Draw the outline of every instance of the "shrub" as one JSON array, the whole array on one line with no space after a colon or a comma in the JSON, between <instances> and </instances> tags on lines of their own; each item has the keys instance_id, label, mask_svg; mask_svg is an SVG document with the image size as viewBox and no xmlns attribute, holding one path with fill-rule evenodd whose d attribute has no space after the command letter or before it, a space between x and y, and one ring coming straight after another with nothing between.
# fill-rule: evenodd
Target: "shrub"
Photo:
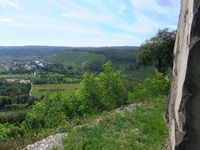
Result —
<instances>
[{"instance_id":1,"label":"shrub","mask_svg":"<svg viewBox=\"0 0 200 150\"><path fill-rule=\"evenodd\" d=\"M83 101L84 100L79 99L81 98L79 97L77 92L73 92L71 93L62 100L63 109L67 118L68 119L70 120L77 117L83 116L84 113L87 113L87 107Z\"/></svg>"},{"instance_id":2,"label":"shrub","mask_svg":"<svg viewBox=\"0 0 200 150\"><path fill-rule=\"evenodd\" d=\"M83 80L81 81L79 90L77 92L78 100L79 98L82 102L82 106L83 104L85 108L87 108L86 112L90 112L94 110L100 110L102 107L101 100L100 102L99 88L99 84L96 77L94 75L87 73L86 72L83 76Z\"/></svg>"},{"instance_id":3,"label":"shrub","mask_svg":"<svg viewBox=\"0 0 200 150\"><path fill-rule=\"evenodd\" d=\"M164 78L164 75L160 73L158 73L152 78L148 78L143 82L145 83L140 83L134 86L134 89L132 93L129 93L129 103L135 103L139 102L148 101L160 96L164 96L167 95L169 88L170 82Z\"/></svg>"},{"instance_id":4,"label":"shrub","mask_svg":"<svg viewBox=\"0 0 200 150\"><path fill-rule=\"evenodd\" d=\"M124 104L126 104L128 97L127 91L126 90L122 73L118 71L115 71L113 70L111 62L107 62L109 63L104 64L104 72L100 73L98 77L97 78L99 85L99 91L101 102L106 110L110 110L120 106Z\"/></svg>"},{"instance_id":5,"label":"shrub","mask_svg":"<svg viewBox=\"0 0 200 150\"><path fill-rule=\"evenodd\" d=\"M20 127L17 126L13 124L0 124L0 142L8 139L17 138L21 136L22 134Z\"/></svg>"},{"instance_id":6,"label":"shrub","mask_svg":"<svg viewBox=\"0 0 200 150\"><path fill-rule=\"evenodd\" d=\"M0 123L21 123L24 119L26 115L29 110L30 109L23 109L19 110L15 110L3 112L0 112Z\"/></svg>"},{"instance_id":7,"label":"shrub","mask_svg":"<svg viewBox=\"0 0 200 150\"><path fill-rule=\"evenodd\" d=\"M61 104L61 99L60 95L57 94L57 95L46 96L41 102L37 103L27 115L26 117L25 124L30 128L36 129L39 128L43 127L46 128L51 128L56 127L59 125L66 123L66 116L63 110L63 108Z\"/></svg>"}]
</instances>

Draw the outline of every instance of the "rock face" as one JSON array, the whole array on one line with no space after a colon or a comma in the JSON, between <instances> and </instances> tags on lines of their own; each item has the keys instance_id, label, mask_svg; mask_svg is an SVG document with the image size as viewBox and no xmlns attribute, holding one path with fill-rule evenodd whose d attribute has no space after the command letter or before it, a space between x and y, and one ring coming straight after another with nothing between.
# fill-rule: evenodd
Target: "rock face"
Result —
<instances>
[{"instance_id":1,"label":"rock face","mask_svg":"<svg viewBox=\"0 0 200 150\"><path fill-rule=\"evenodd\" d=\"M56 148L60 150L63 149L62 139L66 137L67 135L67 133L58 133L54 135L52 135L44 139L33 144L29 145L25 148L22 150L50 150L54 148Z\"/></svg>"},{"instance_id":2,"label":"rock face","mask_svg":"<svg viewBox=\"0 0 200 150\"><path fill-rule=\"evenodd\" d=\"M173 80L171 90L166 109L166 116L169 123L170 128L171 142L171 146L172 150L200 150L200 0L182 0L181 5L181 11L180 15L176 41L174 52L174 57Z\"/></svg>"}]
</instances>

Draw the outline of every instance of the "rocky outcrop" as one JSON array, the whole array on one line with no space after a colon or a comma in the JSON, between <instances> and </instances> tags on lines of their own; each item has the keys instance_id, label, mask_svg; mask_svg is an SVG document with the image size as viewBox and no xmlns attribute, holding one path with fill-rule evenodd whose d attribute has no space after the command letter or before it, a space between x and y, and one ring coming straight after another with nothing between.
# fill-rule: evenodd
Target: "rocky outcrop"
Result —
<instances>
[{"instance_id":1,"label":"rocky outcrop","mask_svg":"<svg viewBox=\"0 0 200 150\"><path fill-rule=\"evenodd\" d=\"M179 22L175 47L174 52L174 56L173 80L170 94L167 105L166 116L168 120L170 127L170 132L171 146L172 150L200 150L200 0L182 0L181 6L181 10Z\"/></svg>"},{"instance_id":2,"label":"rocky outcrop","mask_svg":"<svg viewBox=\"0 0 200 150\"><path fill-rule=\"evenodd\" d=\"M67 135L67 133L58 133L54 135L52 135L33 144L29 145L25 148L22 150L50 150L54 148L61 149L59 150L63 149L63 146L62 139L66 137Z\"/></svg>"}]
</instances>

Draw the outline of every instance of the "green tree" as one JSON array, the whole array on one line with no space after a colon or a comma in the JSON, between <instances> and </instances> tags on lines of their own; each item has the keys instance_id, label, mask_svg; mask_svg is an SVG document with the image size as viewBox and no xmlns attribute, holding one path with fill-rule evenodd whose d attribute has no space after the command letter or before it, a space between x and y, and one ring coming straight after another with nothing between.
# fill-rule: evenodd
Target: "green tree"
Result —
<instances>
[{"instance_id":1,"label":"green tree","mask_svg":"<svg viewBox=\"0 0 200 150\"><path fill-rule=\"evenodd\" d=\"M60 125L66 124L67 119L65 114L63 110L62 101L63 98L58 94L54 95L48 95L44 97L44 99L39 102L35 105L33 107L30 112L28 112L24 123L30 128L33 129L39 129L43 127L46 128L51 128L56 127Z\"/></svg>"},{"instance_id":2,"label":"green tree","mask_svg":"<svg viewBox=\"0 0 200 150\"><path fill-rule=\"evenodd\" d=\"M99 90L99 86L96 78L93 74L85 73L83 76L83 80L81 81L79 90L77 91L78 93L79 99L83 99L81 100L83 101L85 106L87 106L87 110L90 111L91 109L96 110L101 109L102 106L100 101Z\"/></svg>"},{"instance_id":3,"label":"green tree","mask_svg":"<svg viewBox=\"0 0 200 150\"><path fill-rule=\"evenodd\" d=\"M128 98L128 95L124 85L124 79L122 73L118 71L114 71L112 67L112 63L110 62L106 62L108 63L104 64L104 72L100 73L98 77L99 89L101 101L105 109L110 110L108 109L113 109L122 105L126 103Z\"/></svg>"},{"instance_id":4,"label":"green tree","mask_svg":"<svg viewBox=\"0 0 200 150\"><path fill-rule=\"evenodd\" d=\"M155 36L148 40L143 44L141 46L138 50L137 55L137 60L140 65L152 65L160 72L165 73L167 69L173 65L173 51L175 40L176 32L174 31L168 31L170 30L166 28L162 30L159 30L157 34Z\"/></svg>"}]
</instances>

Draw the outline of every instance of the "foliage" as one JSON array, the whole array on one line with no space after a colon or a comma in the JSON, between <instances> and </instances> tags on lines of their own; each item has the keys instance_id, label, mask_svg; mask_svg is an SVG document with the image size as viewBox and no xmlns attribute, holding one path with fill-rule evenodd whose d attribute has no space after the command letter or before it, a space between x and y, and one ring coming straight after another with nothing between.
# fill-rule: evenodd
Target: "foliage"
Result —
<instances>
[{"instance_id":1,"label":"foliage","mask_svg":"<svg viewBox=\"0 0 200 150\"><path fill-rule=\"evenodd\" d=\"M126 104L127 100L127 92L124 85L123 75L119 71L115 71L112 69L112 65L111 62L107 62L109 63L104 64L104 72L100 73L100 74L97 79L99 84L99 87L101 102L106 110L110 110L118 107L122 105Z\"/></svg>"},{"instance_id":2,"label":"foliage","mask_svg":"<svg viewBox=\"0 0 200 150\"><path fill-rule=\"evenodd\" d=\"M133 78L137 80L143 81L147 78L149 77L153 77L156 73L155 69L153 67L149 66L139 66L141 67L136 70L133 70L132 73L131 72L129 79L128 77L129 81L132 77Z\"/></svg>"},{"instance_id":3,"label":"foliage","mask_svg":"<svg viewBox=\"0 0 200 150\"><path fill-rule=\"evenodd\" d=\"M139 83L135 85L134 86L133 92L129 93L129 103L134 103L148 101L160 96L167 95L168 91L169 91L170 81L169 81L165 79L163 74L159 73L154 76L155 77L145 79L144 83Z\"/></svg>"},{"instance_id":4,"label":"foliage","mask_svg":"<svg viewBox=\"0 0 200 150\"><path fill-rule=\"evenodd\" d=\"M37 99L36 97L31 97L28 95L21 95L17 96L0 96L0 108L3 109L9 109L7 108L12 109L14 106L16 109L17 105L19 106L22 106L23 104L24 107L33 105Z\"/></svg>"},{"instance_id":5,"label":"foliage","mask_svg":"<svg viewBox=\"0 0 200 150\"><path fill-rule=\"evenodd\" d=\"M0 95L3 96L11 96L24 95L28 94L31 88L31 85L29 84L21 84L16 82L12 83L10 83L4 80L0 79Z\"/></svg>"},{"instance_id":6,"label":"foliage","mask_svg":"<svg viewBox=\"0 0 200 150\"><path fill-rule=\"evenodd\" d=\"M20 122L24 121L26 115L29 110L30 109L22 109L18 110L14 110L10 111L0 112L0 123L11 123L9 124L16 123L22 123Z\"/></svg>"},{"instance_id":7,"label":"foliage","mask_svg":"<svg viewBox=\"0 0 200 150\"><path fill-rule=\"evenodd\" d=\"M93 72L102 72L103 71L103 67L104 61L99 61L97 60L86 64L86 66L84 68L85 70Z\"/></svg>"},{"instance_id":8,"label":"foliage","mask_svg":"<svg viewBox=\"0 0 200 150\"><path fill-rule=\"evenodd\" d=\"M67 51L63 53L50 56L46 58L48 61L52 61L56 63L62 63L65 65L70 65L74 67L72 68L81 68L88 71L98 73L102 71L103 71L103 69L102 64L107 61L111 61L112 62L114 67L120 69L121 71L128 72L130 71L130 66L134 66L135 63L136 65L136 51L137 47L101 47L99 48L82 48L76 49L72 51Z\"/></svg>"},{"instance_id":9,"label":"foliage","mask_svg":"<svg viewBox=\"0 0 200 150\"><path fill-rule=\"evenodd\" d=\"M86 112L87 111L91 111L93 109L92 111L97 110L110 110L120 106L126 103L128 98L126 88L125 90L124 79L122 73L118 71L113 70L111 62L107 62L104 66L104 71L95 77L96 76L87 73L83 76L84 78L82 82L81 83L80 89L77 91L78 99L81 99L85 108L87 108Z\"/></svg>"},{"instance_id":10,"label":"foliage","mask_svg":"<svg viewBox=\"0 0 200 150\"><path fill-rule=\"evenodd\" d=\"M25 122L28 127L31 128L35 129L40 128L51 128L56 127L65 123L66 123L66 116L63 110L61 103L61 99L60 95L57 94L57 95L46 96L45 99L44 99L36 104L28 114L27 114Z\"/></svg>"},{"instance_id":11,"label":"foliage","mask_svg":"<svg viewBox=\"0 0 200 150\"><path fill-rule=\"evenodd\" d=\"M107 47L102 47L104 48L88 49L89 52L92 52L98 54L102 54L106 56L106 60L108 61L117 62L134 62L136 61L135 56L135 49L136 51L137 47L109 47L111 48Z\"/></svg>"},{"instance_id":12,"label":"foliage","mask_svg":"<svg viewBox=\"0 0 200 150\"><path fill-rule=\"evenodd\" d=\"M17 138L21 136L20 133L21 135L21 131L20 127L17 126L13 124L0 124L0 141L3 141L7 139Z\"/></svg>"},{"instance_id":13,"label":"foliage","mask_svg":"<svg viewBox=\"0 0 200 150\"><path fill-rule=\"evenodd\" d=\"M77 117L81 117L86 114L93 112L96 112L104 110L110 110L120 106L127 103L128 95L124 85L123 77L121 73L113 70L110 61L104 65L105 71L97 76L87 73L84 74L83 79L78 90L63 96L58 94L53 96L53 95L45 97L42 101L36 104L28 114L26 118L26 123L29 127L34 129L41 128L51 128L61 124L66 121Z\"/></svg>"},{"instance_id":14,"label":"foliage","mask_svg":"<svg viewBox=\"0 0 200 150\"><path fill-rule=\"evenodd\" d=\"M167 29L159 30L158 32L155 36L145 42L138 50L137 57L137 62L138 60L139 64L146 65L152 65L160 72L164 73L170 67L172 67L173 63L173 51L175 40L176 32L174 31L170 32L169 29L165 28Z\"/></svg>"},{"instance_id":15,"label":"foliage","mask_svg":"<svg viewBox=\"0 0 200 150\"><path fill-rule=\"evenodd\" d=\"M66 150L84 150L82 149L92 150L96 149L103 150L133 150L131 149L138 150L159 150L163 149L163 144L167 134L167 127L163 118L162 113L163 108L164 104L164 99L157 97L154 101L154 103L147 103L143 106L133 110L134 111L119 113L120 114L114 113L104 113L97 117L101 120L98 124L94 124L86 125L70 132L68 134L64 141L64 146Z\"/></svg>"},{"instance_id":16,"label":"foliage","mask_svg":"<svg viewBox=\"0 0 200 150\"><path fill-rule=\"evenodd\" d=\"M83 79L81 83L80 82L80 87L78 91L77 92L78 97L84 104L86 108L87 106L87 111L91 112L91 109L96 110L101 109L102 107L102 103L101 105L100 98L101 100L99 93L99 81L98 83L97 79L94 75L87 73L86 73L83 75Z\"/></svg>"},{"instance_id":17,"label":"foliage","mask_svg":"<svg viewBox=\"0 0 200 150\"><path fill-rule=\"evenodd\" d=\"M0 110L1 108L0 115L0 123L21 123L24 119L26 115L28 108L35 103L38 99L34 97L30 97L29 94L31 88L31 84L23 84L16 81L17 82L7 82L6 80L0 79Z\"/></svg>"},{"instance_id":18,"label":"foliage","mask_svg":"<svg viewBox=\"0 0 200 150\"><path fill-rule=\"evenodd\" d=\"M157 80L159 85L163 87L163 92L166 88L162 82L164 78L163 76L155 81L145 81L144 85L140 84L129 85L129 88L125 88L124 74L112 68L115 68L134 70L138 67L135 63L135 50L126 50L126 46L124 49L102 48L94 50L87 48L86 52L76 51L69 51L67 58L61 54L56 54L51 57L55 60L55 64L48 64L43 68L37 68L36 76L28 74L26 76L27 79L31 79L34 83L55 83L53 84L42 84L33 85L32 94L37 95L50 94L41 97L41 101L37 102L28 113L23 109L22 111L16 110L0 115L2 122L23 122L19 124L0 124L0 141L9 140L16 140L15 141L29 138L29 142L33 142L52 133L69 130L77 124L81 124L84 117L99 114L106 110L111 110L128 103L128 89L136 93L129 94L129 102L138 102L147 100L150 101L158 96L151 93L158 93L158 89ZM111 113L104 113L101 117L106 120L94 127L83 128L70 132L68 141L65 143L69 148L74 149L74 143L78 147L92 149L96 148L109 149L115 148L126 149L131 149L135 148L142 149L148 149L148 146L158 150L163 140L165 126L161 117L161 112L152 108L160 109L160 104L159 107L144 107L137 111L125 113L125 116L115 115L108 115ZM9 94L0 97L0 105L7 109L21 106L29 109L32 104L35 104L35 99L30 98L28 94L31 87L15 84L10 91L16 92L11 96L10 92L1 91ZM131 133L133 128L140 128L142 134L138 136ZM83 74L83 79L80 84L68 84L80 82L80 77L83 73L84 69L96 74L87 73ZM113 66L110 62L105 64L104 67L100 67L102 63L107 60L112 60ZM64 92L56 92L57 89L65 88ZM140 70L136 76L141 76L144 71ZM78 64L82 69L74 67ZM7 90L6 84L2 83L5 87L3 88ZM64 67L63 62L69 65ZM144 93L141 89L147 88ZM18 77L24 78L23 74ZM68 55L73 52L77 54ZM146 94L143 99L142 94ZM66 125L71 126L66 129ZM155 129L155 125L160 127ZM25 92L26 95L20 95ZM99 146L95 145L97 141ZM16 74L13 78L17 78ZM64 83L62 84L54 84L56 83ZM152 145L152 141L156 142ZM101 70L102 73L98 74ZM91 59L88 61L84 60ZM139 87L137 91L137 86Z\"/></svg>"},{"instance_id":19,"label":"foliage","mask_svg":"<svg viewBox=\"0 0 200 150\"><path fill-rule=\"evenodd\" d=\"M103 55L91 53L83 50L84 51L67 51L63 53L55 55L56 56L51 56L47 58L46 57L47 61L52 61L56 63L61 63L65 65L78 66L76 65L80 66L84 65L88 63L90 63L94 61L103 61L105 60L105 56Z\"/></svg>"}]
</instances>

